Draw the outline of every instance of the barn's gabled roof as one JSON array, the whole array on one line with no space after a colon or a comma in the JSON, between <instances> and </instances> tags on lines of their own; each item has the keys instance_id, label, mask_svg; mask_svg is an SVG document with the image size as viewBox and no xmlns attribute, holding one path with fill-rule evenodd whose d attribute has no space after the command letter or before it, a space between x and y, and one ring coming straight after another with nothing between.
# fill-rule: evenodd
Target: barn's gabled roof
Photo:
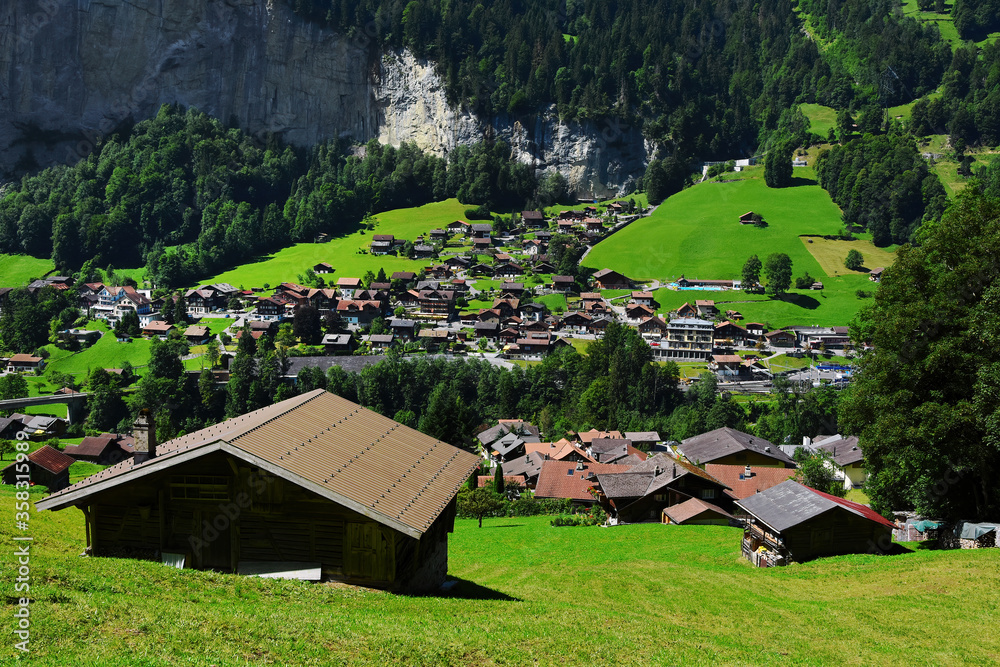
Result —
<instances>
[{"instance_id":1,"label":"barn's gabled roof","mask_svg":"<svg viewBox=\"0 0 1000 667\"><path fill-rule=\"evenodd\" d=\"M84 502L91 495L213 452L221 450L416 539L424 533L441 513L478 464L479 458L323 390L316 390L158 445L155 457L141 464L127 459L37 503L37 509L58 509Z\"/></svg>"},{"instance_id":2,"label":"barn's gabled roof","mask_svg":"<svg viewBox=\"0 0 1000 667\"><path fill-rule=\"evenodd\" d=\"M794 465L794 461L777 447L765 439L744 433L728 427L723 427L683 440L679 449L689 460L700 464L715 461L731 454L746 451L751 451L787 464Z\"/></svg>"}]
</instances>

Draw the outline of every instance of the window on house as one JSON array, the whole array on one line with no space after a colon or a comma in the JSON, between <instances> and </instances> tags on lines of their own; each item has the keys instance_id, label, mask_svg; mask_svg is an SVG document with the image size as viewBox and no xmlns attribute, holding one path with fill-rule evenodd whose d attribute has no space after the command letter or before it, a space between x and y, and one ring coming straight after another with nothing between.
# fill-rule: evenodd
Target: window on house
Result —
<instances>
[{"instance_id":1,"label":"window on house","mask_svg":"<svg viewBox=\"0 0 1000 667\"><path fill-rule=\"evenodd\" d=\"M667 494L655 494L654 497L655 501L661 502L667 500Z\"/></svg>"},{"instance_id":2,"label":"window on house","mask_svg":"<svg viewBox=\"0 0 1000 667\"><path fill-rule=\"evenodd\" d=\"M715 499L715 489L703 489L701 492L701 499Z\"/></svg>"},{"instance_id":3,"label":"window on house","mask_svg":"<svg viewBox=\"0 0 1000 667\"><path fill-rule=\"evenodd\" d=\"M229 479L223 476L176 476L171 479L170 488L170 498L177 500L229 500Z\"/></svg>"}]
</instances>

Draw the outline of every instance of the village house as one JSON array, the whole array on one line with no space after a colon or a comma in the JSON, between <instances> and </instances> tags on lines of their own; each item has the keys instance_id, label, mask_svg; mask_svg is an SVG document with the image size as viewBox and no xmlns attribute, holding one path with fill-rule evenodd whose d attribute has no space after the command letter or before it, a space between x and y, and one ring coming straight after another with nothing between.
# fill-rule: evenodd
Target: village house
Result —
<instances>
[{"instance_id":1,"label":"village house","mask_svg":"<svg viewBox=\"0 0 1000 667\"><path fill-rule=\"evenodd\" d=\"M714 371L720 380L733 381L744 375L749 375L749 370L743 366L743 360L739 355L717 354L713 354L709 366L709 370Z\"/></svg>"},{"instance_id":2,"label":"village house","mask_svg":"<svg viewBox=\"0 0 1000 667\"><path fill-rule=\"evenodd\" d=\"M572 292L575 288L575 278L572 276L566 276L556 275L552 277L552 284L551 286L553 291L563 293Z\"/></svg>"},{"instance_id":3,"label":"village house","mask_svg":"<svg viewBox=\"0 0 1000 667\"><path fill-rule=\"evenodd\" d=\"M743 499L766 490L792 478L796 473L795 469L779 467L766 467L743 465L707 463L703 469L730 488L726 493L737 500Z\"/></svg>"},{"instance_id":4,"label":"village house","mask_svg":"<svg viewBox=\"0 0 1000 667\"><path fill-rule=\"evenodd\" d=\"M473 325L474 336L477 340L480 338L485 338L490 341L493 341L497 339L500 329L499 320L495 321L477 322Z\"/></svg>"},{"instance_id":5,"label":"village house","mask_svg":"<svg viewBox=\"0 0 1000 667\"><path fill-rule=\"evenodd\" d=\"M748 332L745 328L726 320L715 325L713 337L715 345L741 346L745 344L748 337Z\"/></svg>"},{"instance_id":6,"label":"village house","mask_svg":"<svg viewBox=\"0 0 1000 667\"><path fill-rule=\"evenodd\" d=\"M298 579L331 580L403 591L436 590L447 574L447 534L453 530L457 491L478 464L478 458L323 390L316 390L159 445L155 439L155 427L147 411L141 411L135 427L135 456L37 503L38 510L58 510L74 506L81 508L87 525L87 553L96 556L124 556L168 562L176 566L278 576L296 570ZM220 505L231 509L219 523ZM205 525L213 526L212 535L205 534Z\"/></svg>"},{"instance_id":7,"label":"village house","mask_svg":"<svg viewBox=\"0 0 1000 667\"><path fill-rule=\"evenodd\" d=\"M624 466L586 462L575 462L567 460L545 460L539 473L535 491L535 498L570 499L575 505L592 506L597 500L593 491L597 483L597 475L603 473L623 472L629 470L629 466Z\"/></svg>"},{"instance_id":8,"label":"village house","mask_svg":"<svg viewBox=\"0 0 1000 667\"><path fill-rule=\"evenodd\" d=\"M471 226L468 222L457 220L447 224L446 229L451 233L461 235L467 235L471 230Z\"/></svg>"},{"instance_id":9,"label":"village house","mask_svg":"<svg viewBox=\"0 0 1000 667\"><path fill-rule=\"evenodd\" d=\"M791 562L801 562L824 556L870 552L871 545L889 544L894 524L867 506L812 489L790 480L735 502L737 507L747 515L742 545L742 554L757 566L786 565Z\"/></svg>"},{"instance_id":10,"label":"village house","mask_svg":"<svg viewBox=\"0 0 1000 667\"><path fill-rule=\"evenodd\" d=\"M432 229L429 233L429 240L432 242L438 242L443 243L447 241L448 237L448 232L443 229Z\"/></svg>"},{"instance_id":11,"label":"village house","mask_svg":"<svg viewBox=\"0 0 1000 667\"><path fill-rule=\"evenodd\" d=\"M730 502L729 496L725 496L726 486L695 465L660 453L624 470L597 474L597 486L595 490L602 507L620 523L632 523L652 521L661 522L664 509L694 498L711 503Z\"/></svg>"},{"instance_id":12,"label":"village house","mask_svg":"<svg viewBox=\"0 0 1000 667\"><path fill-rule=\"evenodd\" d=\"M648 319L653 317L655 314L654 310L648 306L635 303L630 303L625 308L625 314L626 320L630 323L637 324Z\"/></svg>"},{"instance_id":13,"label":"village house","mask_svg":"<svg viewBox=\"0 0 1000 667\"><path fill-rule=\"evenodd\" d=\"M393 282L399 281L406 285L415 281L416 279L416 273L409 271L399 271L391 273L390 280Z\"/></svg>"},{"instance_id":14,"label":"village house","mask_svg":"<svg viewBox=\"0 0 1000 667\"><path fill-rule=\"evenodd\" d=\"M165 321L159 320L152 320L142 328L141 332L143 336L154 337L166 337L174 328L174 326Z\"/></svg>"},{"instance_id":15,"label":"village house","mask_svg":"<svg viewBox=\"0 0 1000 667\"><path fill-rule=\"evenodd\" d=\"M795 347L797 340L797 336L794 331L784 330L775 330L764 334L765 341L772 347Z\"/></svg>"},{"instance_id":16,"label":"village house","mask_svg":"<svg viewBox=\"0 0 1000 667\"><path fill-rule=\"evenodd\" d=\"M41 357L37 357L29 354L19 353L10 357L6 362L6 371L10 373L23 373L41 370L45 367L45 360Z\"/></svg>"},{"instance_id":17,"label":"village house","mask_svg":"<svg viewBox=\"0 0 1000 667\"><path fill-rule=\"evenodd\" d=\"M312 266L314 273L319 274L330 274L335 272L334 267L330 264L326 262L321 262L316 264Z\"/></svg>"},{"instance_id":18,"label":"village house","mask_svg":"<svg viewBox=\"0 0 1000 667\"><path fill-rule=\"evenodd\" d=\"M431 259L437 254L434 246L426 244L417 244L413 246L413 259Z\"/></svg>"},{"instance_id":19,"label":"village house","mask_svg":"<svg viewBox=\"0 0 1000 667\"><path fill-rule=\"evenodd\" d=\"M133 446L133 437L119 434L103 433L96 436L86 436L79 445L67 445L64 449L64 453L76 461L83 461L103 465L113 465L132 456L134 451Z\"/></svg>"},{"instance_id":20,"label":"village house","mask_svg":"<svg viewBox=\"0 0 1000 667\"><path fill-rule=\"evenodd\" d=\"M507 460L501 465L505 482L512 479L520 487L528 489L535 489L545 458L541 453L531 452L519 457ZM492 480L489 476L487 479Z\"/></svg>"},{"instance_id":21,"label":"village house","mask_svg":"<svg viewBox=\"0 0 1000 667\"><path fill-rule=\"evenodd\" d=\"M193 345L199 345L207 343L210 337L210 330L208 326L196 325L191 325L185 330L184 335L188 342Z\"/></svg>"},{"instance_id":22,"label":"village house","mask_svg":"<svg viewBox=\"0 0 1000 667\"><path fill-rule=\"evenodd\" d=\"M594 285L597 289L606 290L631 289L633 284L632 280L617 272L609 269L602 269L593 274Z\"/></svg>"},{"instance_id":23,"label":"village house","mask_svg":"<svg viewBox=\"0 0 1000 667\"><path fill-rule=\"evenodd\" d=\"M370 252L374 255L387 255L392 251L394 243L394 236L385 234L376 234L372 236L372 240L370 243Z\"/></svg>"},{"instance_id":24,"label":"village house","mask_svg":"<svg viewBox=\"0 0 1000 667\"><path fill-rule=\"evenodd\" d=\"M678 318L693 318L697 317L698 313L697 309L689 303L685 301L673 314Z\"/></svg>"},{"instance_id":25,"label":"village house","mask_svg":"<svg viewBox=\"0 0 1000 667\"><path fill-rule=\"evenodd\" d=\"M371 300L343 300L337 303L337 313L346 324L358 327L370 325L375 318L382 316L382 308L380 302Z\"/></svg>"},{"instance_id":26,"label":"village house","mask_svg":"<svg viewBox=\"0 0 1000 667\"><path fill-rule=\"evenodd\" d=\"M256 315L264 320L275 321L283 317L285 311L283 303L274 297L262 297L258 299L256 306Z\"/></svg>"},{"instance_id":27,"label":"village house","mask_svg":"<svg viewBox=\"0 0 1000 667\"><path fill-rule=\"evenodd\" d=\"M588 314L577 312L572 312L564 315L560 322L560 327L561 331L582 333L587 331L593 318Z\"/></svg>"},{"instance_id":28,"label":"village house","mask_svg":"<svg viewBox=\"0 0 1000 667\"><path fill-rule=\"evenodd\" d=\"M390 332L389 334L373 334L362 336L362 342L367 345L370 352L377 353L383 353L395 347L398 347L398 343Z\"/></svg>"},{"instance_id":29,"label":"village house","mask_svg":"<svg viewBox=\"0 0 1000 667\"><path fill-rule=\"evenodd\" d=\"M352 334L348 333L344 333L338 334L330 333L324 335L321 344L323 346L325 354L330 355L348 354L352 353L356 346L356 342Z\"/></svg>"},{"instance_id":30,"label":"village house","mask_svg":"<svg viewBox=\"0 0 1000 667\"><path fill-rule=\"evenodd\" d=\"M474 239L489 239L492 233L492 223L475 223L471 225L471 231Z\"/></svg>"},{"instance_id":31,"label":"village house","mask_svg":"<svg viewBox=\"0 0 1000 667\"><path fill-rule=\"evenodd\" d=\"M867 475L863 453L859 446L857 436L850 436L846 437L833 437L822 441L815 447L819 451L824 452L830 455L830 462L834 468L835 477L843 480L845 489L862 488L867 480Z\"/></svg>"},{"instance_id":32,"label":"village house","mask_svg":"<svg viewBox=\"0 0 1000 667\"><path fill-rule=\"evenodd\" d=\"M544 215L541 211L533 210L526 210L521 212L521 218L522 222L526 228L533 229L546 227L547 223Z\"/></svg>"},{"instance_id":33,"label":"village house","mask_svg":"<svg viewBox=\"0 0 1000 667\"><path fill-rule=\"evenodd\" d=\"M29 454L26 461L12 463L4 468L0 474L4 484L14 485L20 480L47 487L51 493L69 486L69 468L74 463L74 459L48 445L44 445L39 449Z\"/></svg>"},{"instance_id":34,"label":"village house","mask_svg":"<svg viewBox=\"0 0 1000 667\"><path fill-rule=\"evenodd\" d=\"M876 267L869 272L869 280L873 282L880 282L884 269L883 267Z\"/></svg>"},{"instance_id":35,"label":"village house","mask_svg":"<svg viewBox=\"0 0 1000 667\"><path fill-rule=\"evenodd\" d=\"M679 452L696 465L711 463L749 465L756 467L777 467L796 468L795 461L776 446L762 438L744 433L728 427L723 427L683 440L678 447Z\"/></svg>"},{"instance_id":36,"label":"village house","mask_svg":"<svg viewBox=\"0 0 1000 667\"><path fill-rule=\"evenodd\" d=\"M395 338L404 342L410 341L415 339L416 332L419 326L416 321L408 319L393 318L387 322L388 328Z\"/></svg>"},{"instance_id":37,"label":"village house","mask_svg":"<svg viewBox=\"0 0 1000 667\"><path fill-rule=\"evenodd\" d=\"M646 306L651 308L655 308L656 304L653 293L649 291L633 291L631 294L631 302L640 305Z\"/></svg>"},{"instance_id":38,"label":"village house","mask_svg":"<svg viewBox=\"0 0 1000 667\"><path fill-rule=\"evenodd\" d=\"M342 277L337 280L337 284L336 286L340 296L345 299L353 299L355 291L363 289L363 284L360 278L346 277Z\"/></svg>"},{"instance_id":39,"label":"village house","mask_svg":"<svg viewBox=\"0 0 1000 667\"><path fill-rule=\"evenodd\" d=\"M714 300L696 300L695 307L700 317L711 319L718 315L718 310L715 304Z\"/></svg>"}]
</instances>

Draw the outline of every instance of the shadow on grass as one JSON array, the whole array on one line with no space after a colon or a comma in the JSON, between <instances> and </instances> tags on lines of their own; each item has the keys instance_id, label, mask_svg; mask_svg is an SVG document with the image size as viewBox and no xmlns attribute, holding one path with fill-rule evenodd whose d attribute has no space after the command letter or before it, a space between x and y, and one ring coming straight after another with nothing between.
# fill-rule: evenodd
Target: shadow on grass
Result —
<instances>
[{"instance_id":1,"label":"shadow on grass","mask_svg":"<svg viewBox=\"0 0 1000 667\"><path fill-rule=\"evenodd\" d=\"M816 309L821 303L815 298L811 296L803 294L786 293L781 296L779 300L787 302L799 307L810 310Z\"/></svg>"},{"instance_id":2,"label":"shadow on grass","mask_svg":"<svg viewBox=\"0 0 1000 667\"><path fill-rule=\"evenodd\" d=\"M483 527L500 528L505 528L522 527L525 525L523 524L500 524L502 525L485 526Z\"/></svg>"},{"instance_id":3,"label":"shadow on grass","mask_svg":"<svg viewBox=\"0 0 1000 667\"><path fill-rule=\"evenodd\" d=\"M486 587L470 581L459 578L449 577L444 585L446 589L413 596L417 597L429 597L455 599L480 600L494 600L514 602L522 602L523 600Z\"/></svg>"},{"instance_id":4,"label":"shadow on grass","mask_svg":"<svg viewBox=\"0 0 1000 667\"><path fill-rule=\"evenodd\" d=\"M789 187L798 187L803 186L818 185L818 180L803 177L793 176L790 183Z\"/></svg>"}]
</instances>

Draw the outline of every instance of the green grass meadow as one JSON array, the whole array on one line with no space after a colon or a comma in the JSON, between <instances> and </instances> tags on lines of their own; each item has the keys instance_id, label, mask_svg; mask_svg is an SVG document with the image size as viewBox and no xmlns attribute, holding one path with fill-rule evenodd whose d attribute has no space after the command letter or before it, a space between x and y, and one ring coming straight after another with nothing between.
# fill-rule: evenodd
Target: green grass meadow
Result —
<instances>
[{"instance_id":1,"label":"green grass meadow","mask_svg":"<svg viewBox=\"0 0 1000 667\"><path fill-rule=\"evenodd\" d=\"M817 104L808 104L804 103L799 105L799 108L802 112L810 121L810 131L824 138L828 136L829 130L836 127L836 123L837 111L833 108Z\"/></svg>"},{"instance_id":2,"label":"green grass meadow","mask_svg":"<svg viewBox=\"0 0 1000 667\"><path fill-rule=\"evenodd\" d=\"M39 278L54 270L54 263L49 259L41 259L26 255L0 254L0 287L14 287L26 284L32 279Z\"/></svg>"},{"instance_id":3,"label":"green grass meadow","mask_svg":"<svg viewBox=\"0 0 1000 667\"><path fill-rule=\"evenodd\" d=\"M392 255L376 256L360 252L369 248L373 234L389 234L412 241L415 237L458 220L464 220L465 207L454 198L413 208L399 209L378 214L374 232L356 231L345 236L334 238L326 243L302 243L291 246L253 262L249 262L214 276L201 280L200 284L224 282L243 288L261 287L266 283L273 287L283 282L297 282L300 275L319 262L328 262L334 267L335 273L323 276L330 285L342 277L362 277L368 269L376 273L381 266L390 276L393 271L416 271L431 264L430 260L411 260Z\"/></svg>"},{"instance_id":4,"label":"green grass meadow","mask_svg":"<svg viewBox=\"0 0 1000 667\"><path fill-rule=\"evenodd\" d=\"M449 593L414 597L338 585L280 581L168 568L156 563L125 559L79 558L85 542L80 510L31 514L31 664L40 665L650 665L833 665L994 664L1000 633L1000 550L917 551L897 556L860 555L830 558L784 568L756 569L740 557L741 530L723 527L644 524L611 528L552 528L547 517L486 519L481 530L473 520L458 520L449 544L449 575L459 582ZM18 657L10 639L0 649L0 659L9 665ZM13 505L13 491L3 488L0 502ZM0 529L7 541L13 529L7 520ZM13 594L11 575L2 584Z\"/></svg>"},{"instance_id":5,"label":"green grass meadow","mask_svg":"<svg viewBox=\"0 0 1000 667\"><path fill-rule=\"evenodd\" d=\"M862 274L829 276L798 236L835 234L842 226L839 209L813 180L812 167L795 169L796 186L779 189L767 188L760 169L749 169L742 180L727 183L703 182L670 197L648 218L636 222L595 246L582 263L591 268L613 268L636 280L670 282L681 277L709 279L739 279L744 262L753 253L763 260L772 252L788 253L793 262L793 278L807 273L824 283L824 290L792 290L780 299L734 291L711 292L661 289L655 294L662 313L698 299L713 299L721 310L739 310L747 320L786 325L845 325L864 302L855 295L857 289L870 289L872 283ZM769 225L763 229L737 223L739 215L751 210L764 216Z\"/></svg>"}]
</instances>

